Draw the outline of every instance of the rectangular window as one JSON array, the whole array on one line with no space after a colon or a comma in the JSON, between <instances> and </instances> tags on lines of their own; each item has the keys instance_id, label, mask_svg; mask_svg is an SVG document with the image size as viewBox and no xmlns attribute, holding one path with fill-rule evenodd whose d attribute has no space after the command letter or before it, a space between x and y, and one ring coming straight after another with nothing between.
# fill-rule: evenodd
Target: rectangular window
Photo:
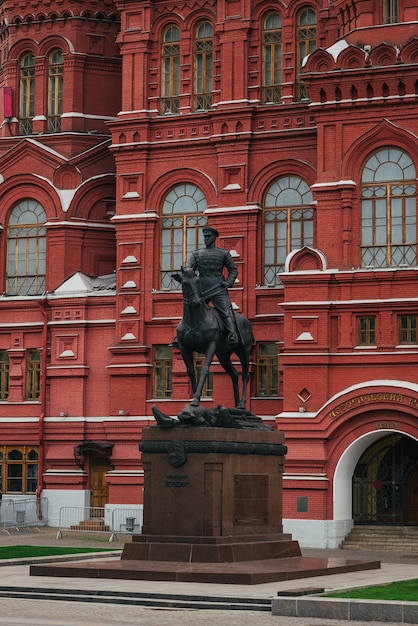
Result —
<instances>
[{"instance_id":1,"label":"rectangular window","mask_svg":"<svg viewBox=\"0 0 418 626\"><path fill-rule=\"evenodd\" d=\"M0 400L7 400L9 392L9 357L7 351L3 350L0 350Z\"/></svg>"},{"instance_id":2,"label":"rectangular window","mask_svg":"<svg viewBox=\"0 0 418 626\"><path fill-rule=\"evenodd\" d=\"M31 400L38 399L40 395L40 374L41 356L39 350L28 350L27 357L27 367L26 390L26 400Z\"/></svg>"},{"instance_id":3,"label":"rectangular window","mask_svg":"<svg viewBox=\"0 0 418 626\"><path fill-rule=\"evenodd\" d=\"M398 319L399 327L399 344L404 345L413 345L417 343L417 315L400 315Z\"/></svg>"},{"instance_id":4,"label":"rectangular window","mask_svg":"<svg viewBox=\"0 0 418 626\"><path fill-rule=\"evenodd\" d=\"M261 396L278 396L278 355L277 344L274 342L257 343L257 382L256 395Z\"/></svg>"},{"instance_id":5,"label":"rectangular window","mask_svg":"<svg viewBox=\"0 0 418 626\"><path fill-rule=\"evenodd\" d=\"M171 397L172 389L172 351L170 347L165 345L160 346L155 346L154 357L153 398L166 398Z\"/></svg>"},{"instance_id":6,"label":"rectangular window","mask_svg":"<svg viewBox=\"0 0 418 626\"><path fill-rule=\"evenodd\" d=\"M366 316L364 317L357 317L357 345L364 346L372 346L376 345L376 316Z\"/></svg>"},{"instance_id":7,"label":"rectangular window","mask_svg":"<svg viewBox=\"0 0 418 626\"><path fill-rule=\"evenodd\" d=\"M383 0L383 24L393 24L398 22L398 0Z\"/></svg>"}]
</instances>

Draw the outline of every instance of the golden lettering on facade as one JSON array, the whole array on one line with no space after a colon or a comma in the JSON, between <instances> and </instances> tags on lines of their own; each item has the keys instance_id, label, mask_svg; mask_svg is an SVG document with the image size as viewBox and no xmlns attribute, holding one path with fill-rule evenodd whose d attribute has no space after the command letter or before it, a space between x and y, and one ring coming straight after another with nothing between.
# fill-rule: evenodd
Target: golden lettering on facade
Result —
<instances>
[{"instance_id":1,"label":"golden lettering on facade","mask_svg":"<svg viewBox=\"0 0 418 626\"><path fill-rule=\"evenodd\" d=\"M382 422L379 422L375 424L375 428L378 429L398 429L399 427L399 423L397 422L393 422L386 421Z\"/></svg>"},{"instance_id":2,"label":"golden lettering on facade","mask_svg":"<svg viewBox=\"0 0 418 626\"><path fill-rule=\"evenodd\" d=\"M403 394L397 393L379 392L358 396L350 399L342 403L330 412L328 414L329 419L335 419L350 409L359 405L376 402L392 402L400 404L404 403L404 398ZM412 406L418 406L418 399L414 398L408 398L408 404Z\"/></svg>"}]
</instances>

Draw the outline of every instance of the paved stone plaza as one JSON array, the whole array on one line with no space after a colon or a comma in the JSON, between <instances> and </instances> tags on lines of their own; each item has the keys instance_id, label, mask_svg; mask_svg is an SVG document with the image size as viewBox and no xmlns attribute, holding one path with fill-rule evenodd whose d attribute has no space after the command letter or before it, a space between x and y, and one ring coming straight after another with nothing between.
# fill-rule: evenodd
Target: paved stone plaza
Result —
<instances>
[{"instance_id":1,"label":"paved stone plaza","mask_svg":"<svg viewBox=\"0 0 418 626\"><path fill-rule=\"evenodd\" d=\"M67 578L29 577L29 563L11 564L6 562L0 569L0 623L9 626L158 626L230 626L232 620L237 626L266 626L377 626L384 622L372 621L351 621L310 617L293 617L273 615L270 610L218 610L207 608L194 608L194 601L200 607L204 599L215 598L226 605L230 598L271 600L277 596L277 591L293 589L297 587L322 587L328 591L406 579L418 578L418 557L385 553L331 550L302 550L307 556L326 555L330 557L377 558L382 561L381 569L292 581L247 586L206 584ZM107 537L81 535L68 533L61 539L56 539L56 530L41 528L40 532L25 529L18 533L0 535L0 545L46 545L104 547L120 550L130 538L119 534L116 542L108 544ZM119 603L138 601L137 596L145 598L155 593L161 600L156 599L154 606L143 606ZM74 598L67 601L51 598L60 596L60 592ZM184 598L186 606L179 608L176 599ZM80 593L92 592L80 602ZM119 598L122 591L128 598ZM385 622L386 626L399 622ZM163 600L169 596L171 600Z\"/></svg>"}]
</instances>

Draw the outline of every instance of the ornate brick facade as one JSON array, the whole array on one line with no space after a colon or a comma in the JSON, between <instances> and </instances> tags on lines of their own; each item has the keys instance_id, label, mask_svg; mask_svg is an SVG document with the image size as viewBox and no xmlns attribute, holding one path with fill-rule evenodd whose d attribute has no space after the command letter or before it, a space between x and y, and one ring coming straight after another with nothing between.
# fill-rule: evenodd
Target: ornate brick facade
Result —
<instances>
[{"instance_id":1,"label":"ornate brick facade","mask_svg":"<svg viewBox=\"0 0 418 626\"><path fill-rule=\"evenodd\" d=\"M182 313L181 294L170 278L206 222L220 231L219 244L232 252L240 274L230 294L236 308L252 321L255 338L250 409L285 433L287 447L283 510L285 527L304 545L337 546L354 522L417 524L416 472L417 253L416 202L418 11L413 2L321 1L279 3L230 0L177 3L166 0L95 2L16 3L2 1L0 134L1 246L0 350L6 354L8 387L0 401L0 426L5 457L3 489L11 495L33 493L33 481L10 491L6 455L14 448L39 455L38 493L49 497L52 522L56 521L61 503L141 506L142 473L138 445L142 426L152 423L151 404L161 403L166 413L176 415L191 395L179 351L168 348ZM15 209L43 212L45 252L23 253L20 240L31 240ZM213 363L213 395L201 402L231 404L232 394L227 376ZM43 286L29 291L30 273L19 266L19 253L26 263L44 263ZM74 446L83 443L83 455L74 459ZM393 459L397 473L389 476L389 458Z\"/></svg>"}]
</instances>

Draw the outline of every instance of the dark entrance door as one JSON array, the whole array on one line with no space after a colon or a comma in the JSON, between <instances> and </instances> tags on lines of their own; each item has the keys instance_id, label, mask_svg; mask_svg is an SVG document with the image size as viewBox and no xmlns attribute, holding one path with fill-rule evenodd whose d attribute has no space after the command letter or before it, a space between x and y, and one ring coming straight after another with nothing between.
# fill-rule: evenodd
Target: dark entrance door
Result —
<instances>
[{"instance_id":1,"label":"dark entrance door","mask_svg":"<svg viewBox=\"0 0 418 626\"><path fill-rule=\"evenodd\" d=\"M410 525L418 525L418 467L416 466L408 474L405 487L405 524Z\"/></svg>"},{"instance_id":2,"label":"dark entrance door","mask_svg":"<svg viewBox=\"0 0 418 626\"><path fill-rule=\"evenodd\" d=\"M105 459L93 457L91 460L91 495L90 506L94 509L96 507L100 509L103 508L108 501L108 484L106 480L106 475L110 468ZM92 517L100 516L102 515L101 511L96 512L96 516L92 510Z\"/></svg>"},{"instance_id":3,"label":"dark entrance door","mask_svg":"<svg viewBox=\"0 0 418 626\"><path fill-rule=\"evenodd\" d=\"M371 445L363 454L357 464L353 477L353 517L356 524L400 525L409 524L418 524L418 442L408 437L395 433L383 437ZM417 489L414 496L414 489Z\"/></svg>"}]
</instances>

